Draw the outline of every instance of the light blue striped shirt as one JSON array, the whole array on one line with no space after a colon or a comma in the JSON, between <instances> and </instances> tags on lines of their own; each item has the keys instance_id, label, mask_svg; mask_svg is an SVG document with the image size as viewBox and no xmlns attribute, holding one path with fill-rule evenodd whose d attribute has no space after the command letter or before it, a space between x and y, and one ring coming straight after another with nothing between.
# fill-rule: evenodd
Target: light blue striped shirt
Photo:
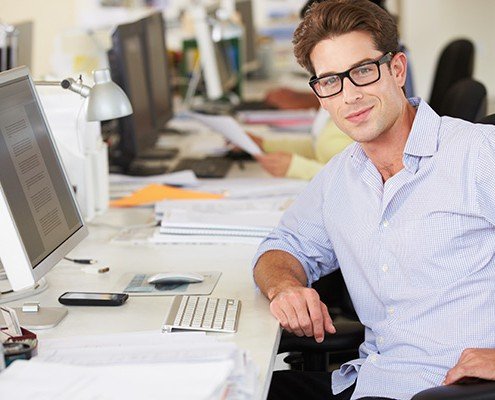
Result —
<instances>
[{"instance_id":1,"label":"light blue striped shirt","mask_svg":"<svg viewBox=\"0 0 495 400\"><path fill-rule=\"evenodd\" d=\"M470 347L495 347L495 126L474 124L457 119L438 116L423 100L409 99L418 110L403 155L404 168L384 183L378 171L357 142L332 159L308 185L282 219L280 225L262 242L255 259L268 250L279 249L291 253L302 263L310 283L340 267L359 318L366 327L365 341L360 348L360 358L349 362L333 373L333 390L336 394L349 386L359 377L352 400L365 396L383 396L398 399L408 399L423 389L441 384L447 372L457 361L463 349Z\"/></svg>"}]
</instances>

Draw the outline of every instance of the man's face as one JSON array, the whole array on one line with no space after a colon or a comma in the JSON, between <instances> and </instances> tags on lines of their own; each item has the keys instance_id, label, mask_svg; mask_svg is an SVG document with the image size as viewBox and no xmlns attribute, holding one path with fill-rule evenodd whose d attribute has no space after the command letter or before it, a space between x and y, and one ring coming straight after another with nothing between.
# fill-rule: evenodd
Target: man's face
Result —
<instances>
[{"instance_id":1,"label":"man's face","mask_svg":"<svg viewBox=\"0 0 495 400\"><path fill-rule=\"evenodd\" d=\"M387 132L396 124L407 103L401 88L405 84L406 70L406 56L400 53L395 55L390 63L390 68L386 63L380 66L381 77L378 81L366 86L356 86L347 78L343 78L343 91L329 98L320 99L321 106L327 110L339 128L357 142L366 143L376 141L377 138L386 136ZM332 38L323 40L316 45L311 54L311 59L317 77L331 73L340 73L366 62L378 60L384 54L375 48L371 36L366 32L356 31Z\"/></svg>"}]
</instances>

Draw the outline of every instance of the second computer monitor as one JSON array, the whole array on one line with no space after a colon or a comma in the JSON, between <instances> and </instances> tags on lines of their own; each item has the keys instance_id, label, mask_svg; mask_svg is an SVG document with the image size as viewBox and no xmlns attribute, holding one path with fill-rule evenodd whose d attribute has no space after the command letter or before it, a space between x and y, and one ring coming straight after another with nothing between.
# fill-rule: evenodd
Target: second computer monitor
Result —
<instances>
[{"instance_id":1,"label":"second computer monitor","mask_svg":"<svg viewBox=\"0 0 495 400\"><path fill-rule=\"evenodd\" d=\"M126 167L132 160L138 157L148 149L154 146L158 137L158 132L155 127L152 113L147 81L147 74L144 49L142 38L142 23L138 22L118 25L112 35L112 48L109 54L109 61L113 80L121 86L130 99L133 109L133 115L119 119L119 128L120 140L117 152L116 162Z\"/></svg>"},{"instance_id":2,"label":"second computer monitor","mask_svg":"<svg viewBox=\"0 0 495 400\"><path fill-rule=\"evenodd\" d=\"M148 75L149 92L151 100L151 106L155 127L159 130L163 130L167 122L174 116L173 107L173 99L171 79L171 73L168 60L165 36L165 23L161 12L156 12L142 19L144 38L146 59L146 63Z\"/></svg>"}]
</instances>

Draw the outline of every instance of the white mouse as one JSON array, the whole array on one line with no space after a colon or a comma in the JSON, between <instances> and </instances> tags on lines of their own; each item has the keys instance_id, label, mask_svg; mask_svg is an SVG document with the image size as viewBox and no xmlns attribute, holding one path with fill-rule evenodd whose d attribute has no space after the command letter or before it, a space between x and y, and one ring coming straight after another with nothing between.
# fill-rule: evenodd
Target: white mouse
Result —
<instances>
[{"instance_id":1,"label":"white mouse","mask_svg":"<svg viewBox=\"0 0 495 400\"><path fill-rule=\"evenodd\" d=\"M148 283L153 284L161 284L184 283L198 283L204 281L204 276L198 273L192 272L164 272L153 275L148 278Z\"/></svg>"}]
</instances>

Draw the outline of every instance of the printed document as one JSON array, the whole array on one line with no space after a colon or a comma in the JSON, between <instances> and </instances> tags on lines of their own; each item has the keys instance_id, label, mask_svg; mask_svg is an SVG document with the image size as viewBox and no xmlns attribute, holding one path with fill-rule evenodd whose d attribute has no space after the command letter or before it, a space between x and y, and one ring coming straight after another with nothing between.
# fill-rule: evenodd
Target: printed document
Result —
<instances>
[{"instance_id":1,"label":"printed document","mask_svg":"<svg viewBox=\"0 0 495 400\"><path fill-rule=\"evenodd\" d=\"M199 121L213 130L223 135L228 140L250 154L254 156L262 154L262 152L258 145L249 137L239 123L233 117L222 115L207 115L198 113L188 112L183 114Z\"/></svg>"}]
</instances>

